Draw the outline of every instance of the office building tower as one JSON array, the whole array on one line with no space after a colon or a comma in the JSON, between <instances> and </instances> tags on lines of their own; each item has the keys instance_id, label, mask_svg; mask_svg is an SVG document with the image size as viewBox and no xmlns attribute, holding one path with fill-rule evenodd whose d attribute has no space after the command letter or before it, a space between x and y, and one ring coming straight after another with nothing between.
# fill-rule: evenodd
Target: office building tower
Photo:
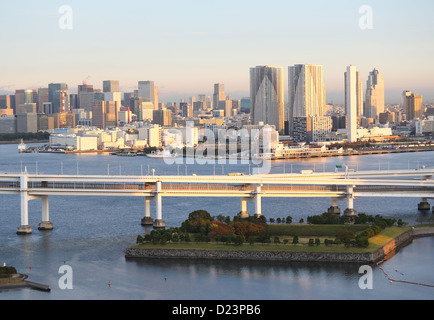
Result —
<instances>
[{"instance_id":1,"label":"office building tower","mask_svg":"<svg viewBox=\"0 0 434 320\"><path fill-rule=\"evenodd\" d=\"M364 117L369 118L378 119L379 114L384 112L385 109L384 82L382 74L377 70L379 69L374 69L369 75L367 82L364 109Z\"/></svg>"},{"instance_id":2,"label":"office building tower","mask_svg":"<svg viewBox=\"0 0 434 320\"><path fill-rule=\"evenodd\" d=\"M358 73L355 66L347 66L347 70L344 74L345 84L345 107L347 118L347 122L348 142L357 142L357 120L359 104L359 99L361 92L358 92L358 89L360 89L360 85L358 83Z\"/></svg>"},{"instance_id":3,"label":"office building tower","mask_svg":"<svg viewBox=\"0 0 434 320\"><path fill-rule=\"evenodd\" d=\"M224 88L224 84L218 83L216 84L214 84L213 103L212 108L217 109L218 109L219 105L219 101L227 100L226 99L226 97Z\"/></svg>"},{"instance_id":4,"label":"office building tower","mask_svg":"<svg viewBox=\"0 0 434 320\"><path fill-rule=\"evenodd\" d=\"M92 109L92 125L102 129L117 127L118 123L118 112L120 111L120 107L117 102L113 101L96 101Z\"/></svg>"},{"instance_id":5,"label":"office building tower","mask_svg":"<svg viewBox=\"0 0 434 320\"><path fill-rule=\"evenodd\" d=\"M172 114L171 110L163 108L164 109L154 110L153 111L153 124L156 124L160 126L172 126Z\"/></svg>"},{"instance_id":6,"label":"office building tower","mask_svg":"<svg viewBox=\"0 0 434 320\"><path fill-rule=\"evenodd\" d=\"M92 85L82 84L84 85L78 85L78 109L83 109L86 111L91 111L95 101L95 93L94 89Z\"/></svg>"},{"instance_id":7,"label":"office building tower","mask_svg":"<svg viewBox=\"0 0 434 320\"><path fill-rule=\"evenodd\" d=\"M404 106L406 113L406 119L409 121L416 119L422 120L423 116L424 109L423 106L423 96L413 93L409 91L404 91L403 94L403 98Z\"/></svg>"},{"instance_id":8,"label":"office building tower","mask_svg":"<svg viewBox=\"0 0 434 320\"><path fill-rule=\"evenodd\" d=\"M54 126L56 129L75 128L75 122L76 124L75 118L76 114L71 112L64 112L60 113L56 113L51 116L54 118Z\"/></svg>"},{"instance_id":9,"label":"office building tower","mask_svg":"<svg viewBox=\"0 0 434 320\"><path fill-rule=\"evenodd\" d=\"M13 95L0 95L0 109L15 109L15 96Z\"/></svg>"},{"instance_id":10,"label":"office building tower","mask_svg":"<svg viewBox=\"0 0 434 320\"><path fill-rule=\"evenodd\" d=\"M326 98L325 86L323 79L323 68L321 65L303 64L288 67L288 104L286 117L289 123L291 135L293 130L293 117L306 117L325 116Z\"/></svg>"},{"instance_id":11,"label":"office building tower","mask_svg":"<svg viewBox=\"0 0 434 320\"><path fill-rule=\"evenodd\" d=\"M31 90L31 89L29 90L25 90L24 93L24 103L37 103L38 101L38 94L36 90Z\"/></svg>"},{"instance_id":12,"label":"office building tower","mask_svg":"<svg viewBox=\"0 0 434 320\"><path fill-rule=\"evenodd\" d=\"M252 124L257 125L261 122L270 125L274 125L278 132L283 132L284 128L284 91L283 68L276 66L258 66L256 67L250 68L250 98L251 110Z\"/></svg>"},{"instance_id":13,"label":"office building tower","mask_svg":"<svg viewBox=\"0 0 434 320\"><path fill-rule=\"evenodd\" d=\"M38 91L38 113L43 113L43 107L44 103L48 103L49 101L49 89L47 88L39 88Z\"/></svg>"},{"instance_id":14,"label":"office building tower","mask_svg":"<svg viewBox=\"0 0 434 320\"><path fill-rule=\"evenodd\" d=\"M106 80L104 81L103 82L103 92L120 92L119 80Z\"/></svg>"},{"instance_id":15,"label":"office building tower","mask_svg":"<svg viewBox=\"0 0 434 320\"><path fill-rule=\"evenodd\" d=\"M145 98L147 102L148 101L153 103L154 107L154 109L158 109L158 88L155 87L154 81L139 81L138 84L138 90L137 92L138 98Z\"/></svg>"},{"instance_id":16,"label":"office building tower","mask_svg":"<svg viewBox=\"0 0 434 320\"><path fill-rule=\"evenodd\" d=\"M233 108L232 100L220 100L218 103L218 108L216 109L223 110L224 110L224 116L227 117L231 117L232 115L232 106Z\"/></svg>"},{"instance_id":17,"label":"office building tower","mask_svg":"<svg viewBox=\"0 0 434 320\"><path fill-rule=\"evenodd\" d=\"M17 132L20 133L24 133L28 132L35 133L38 131L37 122L37 113L20 113L16 115L17 121Z\"/></svg>"},{"instance_id":18,"label":"office building tower","mask_svg":"<svg viewBox=\"0 0 434 320\"><path fill-rule=\"evenodd\" d=\"M69 98L70 94L68 89L68 85L64 83L52 83L48 85L49 93L49 102L51 102L52 103L53 113L69 112L70 108Z\"/></svg>"}]
</instances>

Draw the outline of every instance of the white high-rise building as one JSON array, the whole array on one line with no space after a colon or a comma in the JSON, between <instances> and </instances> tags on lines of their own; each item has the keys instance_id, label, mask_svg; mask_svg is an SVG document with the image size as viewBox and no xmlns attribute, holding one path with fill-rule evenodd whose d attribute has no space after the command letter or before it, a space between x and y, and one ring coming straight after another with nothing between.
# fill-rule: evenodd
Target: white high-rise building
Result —
<instances>
[{"instance_id":1,"label":"white high-rise building","mask_svg":"<svg viewBox=\"0 0 434 320\"><path fill-rule=\"evenodd\" d=\"M374 69L369 75L367 82L366 95L365 103L364 108L364 117L369 118L378 119L380 113L383 113L385 109L385 98L384 94L385 90L383 77L378 69Z\"/></svg>"},{"instance_id":2,"label":"white high-rise building","mask_svg":"<svg viewBox=\"0 0 434 320\"><path fill-rule=\"evenodd\" d=\"M289 122L292 131L293 117L307 117L324 116L326 112L326 97L325 86L323 80L323 68L321 65L303 64L290 66L288 72L288 104L286 118Z\"/></svg>"},{"instance_id":3,"label":"white high-rise building","mask_svg":"<svg viewBox=\"0 0 434 320\"><path fill-rule=\"evenodd\" d=\"M284 91L283 68L276 66L258 66L250 69L250 86L251 116L253 125L258 125L261 121L263 124L274 125L277 131L283 132L284 128Z\"/></svg>"},{"instance_id":4,"label":"white high-rise building","mask_svg":"<svg viewBox=\"0 0 434 320\"><path fill-rule=\"evenodd\" d=\"M357 91L360 87L358 79L359 79L357 70L355 66L351 65L347 67L347 70L344 75L345 81L345 107L347 118L348 142L357 142L357 120L359 104L359 99L361 92Z\"/></svg>"}]
</instances>

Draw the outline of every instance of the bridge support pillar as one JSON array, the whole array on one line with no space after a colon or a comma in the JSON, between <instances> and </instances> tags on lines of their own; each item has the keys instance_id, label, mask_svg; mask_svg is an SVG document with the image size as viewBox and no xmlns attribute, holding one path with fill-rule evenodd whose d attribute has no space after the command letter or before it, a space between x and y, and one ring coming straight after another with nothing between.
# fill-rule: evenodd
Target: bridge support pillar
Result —
<instances>
[{"instance_id":1,"label":"bridge support pillar","mask_svg":"<svg viewBox=\"0 0 434 320\"><path fill-rule=\"evenodd\" d=\"M247 210L247 200L249 199L241 198L241 210L238 214L239 217L244 218L248 218L249 216L249 214Z\"/></svg>"},{"instance_id":2,"label":"bridge support pillar","mask_svg":"<svg viewBox=\"0 0 434 320\"><path fill-rule=\"evenodd\" d=\"M53 229L53 225L52 222L49 221L49 201L48 196L43 196L41 197L42 205L42 220L38 227L39 230L51 230Z\"/></svg>"},{"instance_id":3,"label":"bridge support pillar","mask_svg":"<svg viewBox=\"0 0 434 320\"><path fill-rule=\"evenodd\" d=\"M346 216L355 216L357 215L357 211L354 208L353 186L348 186L347 189L346 207L347 207L343 214Z\"/></svg>"},{"instance_id":4,"label":"bridge support pillar","mask_svg":"<svg viewBox=\"0 0 434 320\"><path fill-rule=\"evenodd\" d=\"M28 179L27 176L27 172L26 172L20 176L20 190L21 188L20 197L20 202L21 220L21 224L18 229L17 232L18 235L23 235L30 234L32 233L32 229L29 224L28 221L28 206L29 196L27 190Z\"/></svg>"},{"instance_id":5,"label":"bridge support pillar","mask_svg":"<svg viewBox=\"0 0 434 320\"><path fill-rule=\"evenodd\" d=\"M332 204L330 208L328 208L328 213L333 214L340 215L340 209L337 204L338 200L337 198L332 198L331 200Z\"/></svg>"},{"instance_id":6,"label":"bridge support pillar","mask_svg":"<svg viewBox=\"0 0 434 320\"><path fill-rule=\"evenodd\" d=\"M259 185L255 187L255 194L256 192L255 199L255 217L260 217L262 214L262 210L261 206L262 202L262 198L260 193L261 191L261 186Z\"/></svg>"},{"instance_id":7,"label":"bridge support pillar","mask_svg":"<svg viewBox=\"0 0 434 320\"><path fill-rule=\"evenodd\" d=\"M162 188L161 181L157 181L156 184L156 218L153 224L154 229L164 229L165 227L165 223L162 218L162 194L161 196Z\"/></svg>"},{"instance_id":8,"label":"bridge support pillar","mask_svg":"<svg viewBox=\"0 0 434 320\"><path fill-rule=\"evenodd\" d=\"M148 225L153 225L153 220L150 214L150 202L151 200L147 197L145 197L145 215L143 219L142 217L141 224L145 226Z\"/></svg>"},{"instance_id":9,"label":"bridge support pillar","mask_svg":"<svg viewBox=\"0 0 434 320\"><path fill-rule=\"evenodd\" d=\"M422 198L422 200L418 205L418 210L423 211L427 211L431 209L431 207L427 200L427 198Z\"/></svg>"}]
</instances>

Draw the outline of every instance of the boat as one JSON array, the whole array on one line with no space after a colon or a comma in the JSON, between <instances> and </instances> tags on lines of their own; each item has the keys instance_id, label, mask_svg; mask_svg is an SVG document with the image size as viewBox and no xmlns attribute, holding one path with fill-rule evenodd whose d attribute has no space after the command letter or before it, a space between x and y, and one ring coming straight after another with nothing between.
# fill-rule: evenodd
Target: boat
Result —
<instances>
[{"instance_id":1,"label":"boat","mask_svg":"<svg viewBox=\"0 0 434 320\"><path fill-rule=\"evenodd\" d=\"M163 151L160 150L154 151L146 155L147 157L152 158L175 158L176 156L176 154L172 154L168 149L164 149Z\"/></svg>"},{"instance_id":2,"label":"boat","mask_svg":"<svg viewBox=\"0 0 434 320\"><path fill-rule=\"evenodd\" d=\"M21 141L21 142L18 146L19 153L24 153L26 150L26 143L25 145L22 138Z\"/></svg>"}]
</instances>

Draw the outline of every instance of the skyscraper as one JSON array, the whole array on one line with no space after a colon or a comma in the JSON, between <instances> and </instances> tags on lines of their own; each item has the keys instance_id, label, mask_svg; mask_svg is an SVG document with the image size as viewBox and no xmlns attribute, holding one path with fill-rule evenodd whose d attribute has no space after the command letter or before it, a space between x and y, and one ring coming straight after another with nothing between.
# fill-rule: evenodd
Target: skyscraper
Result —
<instances>
[{"instance_id":1,"label":"skyscraper","mask_svg":"<svg viewBox=\"0 0 434 320\"><path fill-rule=\"evenodd\" d=\"M292 131L293 117L304 117L325 116L325 111L326 99L325 86L323 80L323 68L321 65L303 64L290 66L288 76L288 106L286 116Z\"/></svg>"},{"instance_id":2,"label":"skyscraper","mask_svg":"<svg viewBox=\"0 0 434 320\"><path fill-rule=\"evenodd\" d=\"M369 75L367 82L366 95L364 109L364 117L369 118L378 119L379 114L384 112L385 108L384 87L384 82L383 77L379 70L375 68Z\"/></svg>"},{"instance_id":3,"label":"skyscraper","mask_svg":"<svg viewBox=\"0 0 434 320\"><path fill-rule=\"evenodd\" d=\"M357 118L360 105L361 87L359 83L360 76L355 67L351 65L347 67L347 71L344 73L345 85L345 107L347 118L348 142L353 142L357 141Z\"/></svg>"},{"instance_id":4,"label":"skyscraper","mask_svg":"<svg viewBox=\"0 0 434 320\"><path fill-rule=\"evenodd\" d=\"M227 100L226 99L226 97L224 89L224 84L218 83L216 84L214 84L213 103L213 109L218 109L219 105L219 101Z\"/></svg>"},{"instance_id":5,"label":"skyscraper","mask_svg":"<svg viewBox=\"0 0 434 320\"><path fill-rule=\"evenodd\" d=\"M409 121L416 119L422 120L423 116L423 96L413 93L409 91L404 91L403 94L403 100L406 113L406 119Z\"/></svg>"},{"instance_id":6,"label":"skyscraper","mask_svg":"<svg viewBox=\"0 0 434 320\"><path fill-rule=\"evenodd\" d=\"M52 83L48 85L49 93L49 102L51 102L52 103L53 113L69 112L70 108L69 99L69 95L68 85L64 83Z\"/></svg>"},{"instance_id":7,"label":"skyscraper","mask_svg":"<svg viewBox=\"0 0 434 320\"><path fill-rule=\"evenodd\" d=\"M284 92L283 69L282 67L274 66L257 66L250 69L250 92L251 112L252 124L257 125L261 122L270 125L275 125L277 131L283 132L284 128Z\"/></svg>"},{"instance_id":8,"label":"skyscraper","mask_svg":"<svg viewBox=\"0 0 434 320\"><path fill-rule=\"evenodd\" d=\"M148 101L153 103L154 107L154 111L158 109L158 90L156 86L155 88L154 81L139 81L138 84L138 97L140 98L144 98Z\"/></svg>"},{"instance_id":9,"label":"skyscraper","mask_svg":"<svg viewBox=\"0 0 434 320\"><path fill-rule=\"evenodd\" d=\"M103 92L120 92L119 81L117 80L107 80L103 81Z\"/></svg>"}]
</instances>

